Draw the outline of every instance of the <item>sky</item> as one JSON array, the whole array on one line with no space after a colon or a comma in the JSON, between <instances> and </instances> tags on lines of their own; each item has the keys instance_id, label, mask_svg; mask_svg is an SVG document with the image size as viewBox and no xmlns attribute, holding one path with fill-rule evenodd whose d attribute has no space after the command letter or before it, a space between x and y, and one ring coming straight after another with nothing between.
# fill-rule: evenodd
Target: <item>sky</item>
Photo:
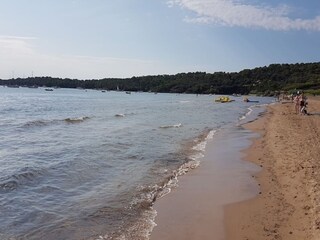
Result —
<instances>
[{"instance_id":1,"label":"sky","mask_svg":"<svg viewBox=\"0 0 320 240\"><path fill-rule=\"evenodd\" d=\"M274 63L304 63L320 61L320 0L314 0L115 0L0 0L0 80L21 77L44 76L79 79L123 78L135 76L170 74L199 71L211 73L220 71L227 72L236 72L246 69L267 66Z\"/></svg>"}]
</instances>

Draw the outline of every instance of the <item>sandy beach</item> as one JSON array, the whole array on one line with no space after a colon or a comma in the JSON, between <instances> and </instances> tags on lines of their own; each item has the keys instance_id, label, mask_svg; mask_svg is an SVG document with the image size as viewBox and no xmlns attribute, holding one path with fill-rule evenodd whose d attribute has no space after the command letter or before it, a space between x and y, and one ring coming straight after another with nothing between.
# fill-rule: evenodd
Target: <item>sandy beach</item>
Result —
<instances>
[{"instance_id":1,"label":"sandy beach","mask_svg":"<svg viewBox=\"0 0 320 240\"><path fill-rule=\"evenodd\" d=\"M262 137L257 139L247 152L247 159L261 166L263 170L255 176L261 188L258 197L239 203L231 205L226 208L226 219L227 239L232 240L237 239L249 240L270 239L307 240L320 239L319 190L320 174L319 176L320 164L319 160L320 152L320 104L319 99L309 99L309 115L297 115L294 111L294 105L289 103L270 106L266 115L258 120L247 125L249 129L259 132Z\"/></svg>"},{"instance_id":2,"label":"sandy beach","mask_svg":"<svg viewBox=\"0 0 320 240\"><path fill-rule=\"evenodd\" d=\"M251 176L256 173L261 169L254 164L240 159L245 155L240 151L250 145L250 138L254 136L250 131L246 130L241 127L235 127L224 131L218 132L211 141L207 145L204 158L201 161L201 166L180 177L179 178L178 188L174 188L171 193L162 198L157 200L154 207L158 213L155 220L157 225L154 229L151 235L151 240L192 240L196 239L207 240L211 239L220 240L225 239L224 224L224 206L233 202L242 201L253 197L257 195L259 191L258 186L255 181Z\"/></svg>"},{"instance_id":3,"label":"sandy beach","mask_svg":"<svg viewBox=\"0 0 320 240\"><path fill-rule=\"evenodd\" d=\"M271 239L305 240L320 239L319 195L320 165L318 161L320 154L320 101L314 98L309 100L308 112L312 114L305 116L296 114L293 103L280 103L269 106L265 115L257 120L246 125L245 128L251 131L241 133L245 138L236 140L243 143L233 154L226 147L229 142L224 141L223 136L217 136L208 148L205 158L200 167L180 179L178 188L168 195L158 201L155 205L158 215L156 219L157 225L151 235L151 240L181 240L201 240L209 239L214 240L248 240ZM239 156L239 149L243 148L248 145L242 156ZM217 160L217 156L226 156L224 162ZM248 138L252 140L247 145L246 141Z\"/></svg>"}]
</instances>

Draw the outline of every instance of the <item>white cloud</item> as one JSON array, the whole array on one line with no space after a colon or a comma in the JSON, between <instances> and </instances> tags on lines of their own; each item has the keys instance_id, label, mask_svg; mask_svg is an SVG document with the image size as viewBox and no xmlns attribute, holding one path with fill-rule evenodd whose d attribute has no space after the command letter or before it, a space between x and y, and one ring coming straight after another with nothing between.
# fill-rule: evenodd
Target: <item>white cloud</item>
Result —
<instances>
[{"instance_id":1,"label":"white cloud","mask_svg":"<svg viewBox=\"0 0 320 240\"><path fill-rule=\"evenodd\" d=\"M36 38L25 37L5 36L0 36L0 55L9 57L9 58L18 54L19 55L28 55L33 53L33 50L31 45L30 44L29 40L33 40Z\"/></svg>"},{"instance_id":2,"label":"white cloud","mask_svg":"<svg viewBox=\"0 0 320 240\"><path fill-rule=\"evenodd\" d=\"M189 22L206 23L211 23L220 25L244 27L249 28L259 28L271 30L299 30L320 31L320 15L312 19L308 19L290 18L289 15L291 8L286 5L279 5L278 7L274 7L263 5L253 5L247 4L243 1L239 0L171 0L167 2L170 8L176 5L196 13L197 17L187 17L185 20Z\"/></svg>"}]
</instances>

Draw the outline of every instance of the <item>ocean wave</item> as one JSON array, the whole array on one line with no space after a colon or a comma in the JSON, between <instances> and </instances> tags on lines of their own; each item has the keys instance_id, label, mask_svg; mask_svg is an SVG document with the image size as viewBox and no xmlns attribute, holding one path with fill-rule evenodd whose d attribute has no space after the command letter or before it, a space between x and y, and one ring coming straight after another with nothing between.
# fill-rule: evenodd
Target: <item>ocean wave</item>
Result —
<instances>
[{"instance_id":1,"label":"ocean wave","mask_svg":"<svg viewBox=\"0 0 320 240\"><path fill-rule=\"evenodd\" d=\"M200 163L199 159L192 159L191 157L192 160L185 163L175 172L175 178L179 178L177 177L184 175L190 171L191 170L197 168L200 164ZM173 182L170 184L174 183L176 186L177 182L175 183Z\"/></svg>"},{"instance_id":2,"label":"ocean wave","mask_svg":"<svg viewBox=\"0 0 320 240\"><path fill-rule=\"evenodd\" d=\"M146 210L152 208L152 207L157 200L165 196L171 192L173 188L179 187L178 186L178 177L184 175L190 171L191 170L196 168L200 165L200 161L198 160L189 160L189 161L183 164L176 170L172 171L170 175L163 181L160 183L151 186L147 186L141 187L137 191L141 193L130 203L131 207L142 209Z\"/></svg>"},{"instance_id":3,"label":"ocean wave","mask_svg":"<svg viewBox=\"0 0 320 240\"><path fill-rule=\"evenodd\" d=\"M255 104L251 106L246 110L248 110L243 116L239 117L239 121L241 121L247 118L254 110L254 108L265 108L265 107L270 105L275 104L274 101L273 103L257 104Z\"/></svg>"},{"instance_id":4,"label":"ocean wave","mask_svg":"<svg viewBox=\"0 0 320 240\"><path fill-rule=\"evenodd\" d=\"M68 123L80 123L85 121L86 120L90 119L89 117L85 116L81 117L71 118L60 119L44 120L36 120L30 121L26 123L25 123L20 127L25 128L43 127L48 126L65 122Z\"/></svg>"},{"instance_id":5,"label":"ocean wave","mask_svg":"<svg viewBox=\"0 0 320 240\"><path fill-rule=\"evenodd\" d=\"M69 123L77 123L84 122L86 120L90 119L89 117L85 116L81 117L71 118L67 118L63 120Z\"/></svg>"},{"instance_id":6,"label":"ocean wave","mask_svg":"<svg viewBox=\"0 0 320 240\"><path fill-rule=\"evenodd\" d=\"M213 138L217 130L210 130L201 135L195 140L194 144L191 148L190 154L185 162L177 169L172 171L166 179L162 183L151 186L146 187L139 190L145 193L144 197L142 199L147 200L147 201L151 207L155 201L160 198L170 193L171 189L178 186L178 177L183 175L187 173L191 170L197 168L200 164L199 157L203 157L203 153L205 150L206 145L209 140ZM163 173L167 173L167 168Z\"/></svg>"},{"instance_id":7,"label":"ocean wave","mask_svg":"<svg viewBox=\"0 0 320 240\"><path fill-rule=\"evenodd\" d=\"M49 125L55 121L51 120L53 121L45 120L34 120L36 121L31 121L24 124L23 127L27 127L25 128L32 127L40 127Z\"/></svg>"},{"instance_id":8,"label":"ocean wave","mask_svg":"<svg viewBox=\"0 0 320 240\"><path fill-rule=\"evenodd\" d=\"M116 114L113 116L118 117L125 117L125 114Z\"/></svg>"},{"instance_id":9,"label":"ocean wave","mask_svg":"<svg viewBox=\"0 0 320 240\"><path fill-rule=\"evenodd\" d=\"M240 121L246 119L248 115L249 116L253 111L254 110L250 107L249 107L247 112L242 116L239 118Z\"/></svg>"},{"instance_id":10,"label":"ocean wave","mask_svg":"<svg viewBox=\"0 0 320 240\"><path fill-rule=\"evenodd\" d=\"M171 171L167 169L163 169L158 173L166 177L159 183L150 185L138 186L135 192L137 193L132 199L126 211L141 216L135 220L133 224L120 229L119 232L115 232L108 235L100 236L96 239L105 240L117 239L122 240L135 239L148 240L151 232L156 225L155 220L157 213L154 209L153 206L156 201L170 193L172 189L178 187L178 181L179 177L198 167L200 164L200 160L196 157L195 152L203 152L206 144L208 140L212 139L216 131L217 130L209 130L200 135L189 150L195 154L189 155L183 164L182 164L176 169Z\"/></svg>"},{"instance_id":11,"label":"ocean wave","mask_svg":"<svg viewBox=\"0 0 320 240\"><path fill-rule=\"evenodd\" d=\"M158 127L161 128L165 129L168 128L178 128L182 127L182 124L180 123L172 125L165 125Z\"/></svg>"},{"instance_id":12,"label":"ocean wave","mask_svg":"<svg viewBox=\"0 0 320 240\"><path fill-rule=\"evenodd\" d=\"M18 185L18 182L14 180L10 180L0 183L0 192L5 192L12 191L16 189Z\"/></svg>"},{"instance_id":13,"label":"ocean wave","mask_svg":"<svg viewBox=\"0 0 320 240\"><path fill-rule=\"evenodd\" d=\"M146 212L149 212L149 217L145 219L147 219L149 223L147 230L147 233L150 233L156 225L155 221L156 213L153 207L154 203L159 199L169 194L172 190L174 188L178 187L178 178L181 176L186 174L190 171L197 168L200 164L200 157L203 157L203 153L206 145L208 141L214 137L216 130L209 130L199 136L195 142L193 147L191 147L191 152L193 152L181 166L177 169L172 171L161 183L150 186L142 187L139 189L140 194L131 204L140 208L145 209ZM164 169L162 173L168 173L168 169ZM148 236L150 234L145 234Z\"/></svg>"},{"instance_id":14,"label":"ocean wave","mask_svg":"<svg viewBox=\"0 0 320 240\"><path fill-rule=\"evenodd\" d=\"M203 135L202 135L197 139L195 141L195 145L191 148L194 150L204 152L206 146L208 141L209 140L213 138L217 130L210 130L207 134Z\"/></svg>"},{"instance_id":15,"label":"ocean wave","mask_svg":"<svg viewBox=\"0 0 320 240\"><path fill-rule=\"evenodd\" d=\"M32 168L26 167L13 174L10 176L5 177L5 178L0 180L0 192L6 192L16 190L19 186L27 184L34 181L37 178L43 175L44 174L44 170L35 168Z\"/></svg>"}]
</instances>

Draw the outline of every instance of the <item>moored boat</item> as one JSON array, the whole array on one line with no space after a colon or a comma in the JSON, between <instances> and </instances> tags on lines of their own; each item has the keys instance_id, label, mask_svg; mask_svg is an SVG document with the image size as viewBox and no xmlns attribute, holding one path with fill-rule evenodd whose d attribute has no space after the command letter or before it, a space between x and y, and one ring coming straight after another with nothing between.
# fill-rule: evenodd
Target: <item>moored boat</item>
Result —
<instances>
[{"instance_id":1,"label":"moored boat","mask_svg":"<svg viewBox=\"0 0 320 240\"><path fill-rule=\"evenodd\" d=\"M217 98L216 97L215 102L225 103L230 102L236 101L232 99L229 98L231 97L226 96L222 96Z\"/></svg>"},{"instance_id":2,"label":"moored boat","mask_svg":"<svg viewBox=\"0 0 320 240\"><path fill-rule=\"evenodd\" d=\"M250 98L244 97L243 100L245 102L255 102L256 103L260 101L250 100L248 99Z\"/></svg>"}]
</instances>

